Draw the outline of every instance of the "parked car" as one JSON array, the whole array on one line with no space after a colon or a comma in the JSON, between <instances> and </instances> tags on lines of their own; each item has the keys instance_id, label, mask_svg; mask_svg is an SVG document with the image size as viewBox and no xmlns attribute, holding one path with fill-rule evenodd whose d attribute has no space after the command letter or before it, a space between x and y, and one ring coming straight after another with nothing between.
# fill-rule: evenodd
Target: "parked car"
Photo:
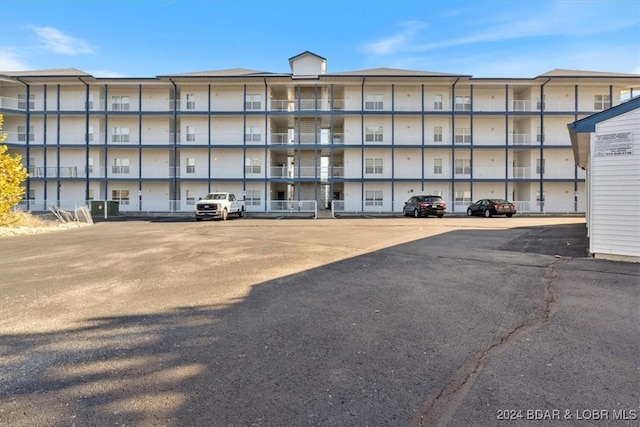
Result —
<instances>
[{"instance_id":1,"label":"parked car","mask_svg":"<svg viewBox=\"0 0 640 427\"><path fill-rule=\"evenodd\" d=\"M428 195L418 195L410 198L405 204L403 208L403 215L406 216L422 217L431 216L437 216L438 218L442 218L446 212L446 204L440 196Z\"/></svg>"},{"instance_id":2,"label":"parked car","mask_svg":"<svg viewBox=\"0 0 640 427\"><path fill-rule=\"evenodd\" d=\"M488 218L494 215L505 215L510 217L516 214L516 207L514 204L503 199L481 199L468 206L467 211L467 216L478 215L483 215Z\"/></svg>"}]
</instances>

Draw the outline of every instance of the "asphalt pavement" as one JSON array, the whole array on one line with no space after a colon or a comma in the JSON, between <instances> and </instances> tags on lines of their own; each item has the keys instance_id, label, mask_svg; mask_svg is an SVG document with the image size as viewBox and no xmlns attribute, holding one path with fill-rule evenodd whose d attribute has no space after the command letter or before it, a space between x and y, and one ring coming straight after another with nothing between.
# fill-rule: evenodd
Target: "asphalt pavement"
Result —
<instances>
[{"instance_id":1,"label":"asphalt pavement","mask_svg":"<svg viewBox=\"0 0 640 427\"><path fill-rule=\"evenodd\" d=\"M0 238L0 426L383 426L640 426L640 265L588 258L585 219L540 217L488 218L443 218L313 219L238 219L200 222L159 218L118 219L80 228L41 234Z\"/></svg>"}]
</instances>

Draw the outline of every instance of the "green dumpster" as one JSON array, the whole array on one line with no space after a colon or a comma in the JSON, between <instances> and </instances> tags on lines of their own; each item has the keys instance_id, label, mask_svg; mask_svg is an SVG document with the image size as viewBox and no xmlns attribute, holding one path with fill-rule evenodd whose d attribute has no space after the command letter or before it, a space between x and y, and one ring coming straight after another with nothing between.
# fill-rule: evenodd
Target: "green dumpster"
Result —
<instances>
[{"instance_id":1,"label":"green dumpster","mask_svg":"<svg viewBox=\"0 0 640 427\"><path fill-rule=\"evenodd\" d=\"M119 201L97 201L93 200L90 207L92 216L97 217L105 217L105 203L106 205L106 217L117 216L119 215Z\"/></svg>"}]
</instances>

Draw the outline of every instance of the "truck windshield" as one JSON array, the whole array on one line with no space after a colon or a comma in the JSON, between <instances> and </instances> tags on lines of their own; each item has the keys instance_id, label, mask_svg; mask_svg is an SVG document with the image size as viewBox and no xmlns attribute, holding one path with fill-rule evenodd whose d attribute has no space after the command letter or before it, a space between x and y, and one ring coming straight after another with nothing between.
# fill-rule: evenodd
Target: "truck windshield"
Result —
<instances>
[{"instance_id":1,"label":"truck windshield","mask_svg":"<svg viewBox=\"0 0 640 427\"><path fill-rule=\"evenodd\" d=\"M224 200L226 197L226 195L224 194L208 194L205 198L205 200Z\"/></svg>"}]
</instances>

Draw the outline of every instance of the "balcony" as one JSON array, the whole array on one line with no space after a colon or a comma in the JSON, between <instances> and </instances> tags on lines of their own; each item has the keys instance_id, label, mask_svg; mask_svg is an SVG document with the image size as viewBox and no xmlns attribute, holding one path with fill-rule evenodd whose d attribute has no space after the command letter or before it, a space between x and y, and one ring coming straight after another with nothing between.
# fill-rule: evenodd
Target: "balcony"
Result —
<instances>
[{"instance_id":1,"label":"balcony","mask_svg":"<svg viewBox=\"0 0 640 427\"><path fill-rule=\"evenodd\" d=\"M316 133L300 133L293 135L287 132L288 133L271 133L270 135L269 144L274 145L312 144L324 145L335 144L343 144L344 138L344 134L340 133L327 134L318 132Z\"/></svg>"},{"instance_id":2,"label":"balcony","mask_svg":"<svg viewBox=\"0 0 640 427\"><path fill-rule=\"evenodd\" d=\"M30 166L28 169L29 178L78 178L77 167L73 166L56 168L58 167L48 167Z\"/></svg>"}]
</instances>

